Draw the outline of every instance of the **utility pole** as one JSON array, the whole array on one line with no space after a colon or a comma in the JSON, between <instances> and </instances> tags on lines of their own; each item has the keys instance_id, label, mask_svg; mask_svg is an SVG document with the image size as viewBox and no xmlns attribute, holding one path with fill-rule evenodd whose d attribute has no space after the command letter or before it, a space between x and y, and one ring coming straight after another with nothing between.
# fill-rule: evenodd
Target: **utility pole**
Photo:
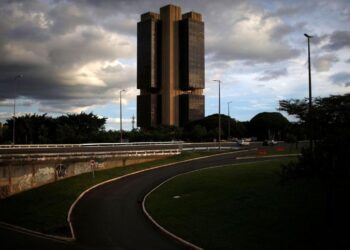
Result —
<instances>
[{"instance_id":1,"label":"utility pole","mask_svg":"<svg viewBox=\"0 0 350 250\"><path fill-rule=\"evenodd\" d=\"M122 92L123 92L127 91L124 89L122 90L120 90L120 142L121 144L123 140L122 137Z\"/></svg>"},{"instance_id":2,"label":"utility pole","mask_svg":"<svg viewBox=\"0 0 350 250\"><path fill-rule=\"evenodd\" d=\"M218 98L219 104L218 102L219 116L218 122L219 127L218 136L219 146L219 150L221 150L221 98L220 87L221 81L219 80L212 80L218 82L219 91L218 96L219 94L219 100Z\"/></svg>"},{"instance_id":3,"label":"utility pole","mask_svg":"<svg viewBox=\"0 0 350 250\"><path fill-rule=\"evenodd\" d=\"M230 114L230 104L233 102L231 101L229 102L227 102L228 108L228 141L230 138L230 119L231 121Z\"/></svg>"},{"instance_id":4,"label":"utility pole","mask_svg":"<svg viewBox=\"0 0 350 250\"><path fill-rule=\"evenodd\" d=\"M16 94L17 90L16 88L17 86L17 79L22 78L23 78L23 75L20 74L18 75L14 78L14 96L13 113L13 145L15 145L16 138L15 133L16 114L16 98L17 92Z\"/></svg>"},{"instance_id":5,"label":"utility pole","mask_svg":"<svg viewBox=\"0 0 350 250\"><path fill-rule=\"evenodd\" d=\"M311 66L310 47L310 39L313 37L307 34L304 34L305 37L307 37L308 45L308 69L309 87L309 123L310 135L309 133L310 138L309 145L310 145L310 149L313 150L313 135L312 112L312 94L311 75Z\"/></svg>"}]
</instances>

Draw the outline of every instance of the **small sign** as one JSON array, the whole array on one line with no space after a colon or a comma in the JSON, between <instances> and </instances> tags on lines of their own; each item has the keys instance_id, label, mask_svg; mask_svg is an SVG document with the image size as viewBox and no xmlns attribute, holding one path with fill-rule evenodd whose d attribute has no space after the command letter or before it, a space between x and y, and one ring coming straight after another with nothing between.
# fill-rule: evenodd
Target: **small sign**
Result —
<instances>
[{"instance_id":1,"label":"small sign","mask_svg":"<svg viewBox=\"0 0 350 250\"><path fill-rule=\"evenodd\" d=\"M261 156L262 155L267 155L267 150L264 148L258 148L256 154Z\"/></svg>"},{"instance_id":2,"label":"small sign","mask_svg":"<svg viewBox=\"0 0 350 250\"><path fill-rule=\"evenodd\" d=\"M93 178L95 177L95 172L96 164L95 160L90 160L90 165Z\"/></svg>"}]
</instances>

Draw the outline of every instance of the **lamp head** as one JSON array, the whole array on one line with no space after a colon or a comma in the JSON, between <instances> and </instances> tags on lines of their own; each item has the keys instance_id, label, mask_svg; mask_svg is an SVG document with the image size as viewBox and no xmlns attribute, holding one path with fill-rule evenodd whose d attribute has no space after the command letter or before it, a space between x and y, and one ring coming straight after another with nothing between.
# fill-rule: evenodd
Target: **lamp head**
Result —
<instances>
[{"instance_id":1,"label":"lamp head","mask_svg":"<svg viewBox=\"0 0 350 250\"><path fill-rule=\"evenodd\" d=\"M308 38L312 38L314 36L307 35L309 34L304 33L304 36Z\"/></svg>"}]
</instances>

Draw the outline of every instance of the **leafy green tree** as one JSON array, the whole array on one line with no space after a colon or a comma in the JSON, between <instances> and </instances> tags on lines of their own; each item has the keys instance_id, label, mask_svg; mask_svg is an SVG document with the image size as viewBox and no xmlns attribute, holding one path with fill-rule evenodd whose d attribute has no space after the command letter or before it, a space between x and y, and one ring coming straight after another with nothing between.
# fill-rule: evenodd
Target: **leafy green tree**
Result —
<instances>
[{"instance_id":1,"label":"leafy green tree","mask_svg":"<svg viewBox=\"0 0 350 250\"><path fill-rule=\"evenodd\" d=\"M249 128L251 135L256 136L259 140L270 139L283 139L285 135L285 132L289 125L289 121L281 114L277 112L264 112L258 114L251 119L249 124Z\"/></svg>"},{"instance_id":2,"label":"leafy green tree","mask_svg":"<svg viewBox=\"0 0 350 250\"><path fill-rule=\"evenodd\" d=\"M309 149L305 150L298 164L292 165L285 169L288 173L298 176L304 175L308 176L321 175L339 175L337 176L349 175L350 169L350 94L338 95L322 98L316 98L313 103L311 115L312 119L309 119L308 108L308 100L284 100L280 101L280 110L288 112L288 114L293 115L299 119L301 124L306 126L308 122L312 122L313 134L315 141L314 150Z\"/></svg>"},{"instance_id":3,"label":"leafy green tree","mask_svg":"<svg viewBox=\"0 0 350 250\"><path fill-rule=\"evenodd\" d=\"M34 115L27 114L16 118L16 144L38 143L42 144L51 143L73 143L96 142L101 142L99 136L102 140L106 138L106 136L102 136L102 133L105 132L105 126L106 118L101 118L91 113L88 114L84 113L72 114L65 115L55 118L49 117L45 114L41 115L34 114ZM4 126L8 128L4 130L2 142L12 142L13 120L9 118ZM116 137L114 141L118 141Z\"/></svg>"},{"instance_id":4,"label":"leafy green tree","mask_svg":"<svg viewBox=\"0 0 350 250\"><path fill-rule=\"evenodd\" d=\"M207 134L207 132L206 128L200 125L196 125L190 132L189 137L192 141L202 141L206 138Z\"/></svg>"},{"instance_id":5,"label":"leafy green tree","mask_svg":"<svg viewBox=\"0 0 350 250\"><path fill-rule=\"evenodd\" d=\"M200 126L206 129L207 133L202 140L211 141L218 138L218 121L219 119L218 114L213 114L202 119L190 122L184 126L184 130L188 132L184 134L185 139L191 139L191 132L196 126ZM227 138L228 132L228 122L230 118L230 135L233 137L242 137L246 136L247 130L244 124L240 122L225 115L221 114L221 135L222 139Z\"/></svg>"},{"instance_id":6,"label":"leafy green tree","mask_svg":"<svg viewBox=\"0 0 350 250\"><path fill-rule=\"evenodd\" d=\"M61 139L63 143L80 143L95 142L100 132L105 130L104 126L106 122L106 118L100 118L92 113L87 114L83 112L79 114L70 114L58 117L57 120L57 126L58 136L62 136L63 139Z\"/></svg>"}]
</instances>

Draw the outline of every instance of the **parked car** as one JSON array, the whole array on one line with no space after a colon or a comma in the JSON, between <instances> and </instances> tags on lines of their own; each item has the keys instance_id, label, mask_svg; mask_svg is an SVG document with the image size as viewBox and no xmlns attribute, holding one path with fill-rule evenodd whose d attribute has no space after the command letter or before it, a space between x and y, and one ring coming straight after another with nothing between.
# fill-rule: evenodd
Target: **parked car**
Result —
<instances>
[{"instance_id":1,"label":"parked car","mask_svg":"<svg viewBox=\"0 0 350 250\"><path fill-rule=\"evenodd\" d=\"M264 140L263 144L261 145L266 146L276 145L278 143L274 140Z\"/></svg>"},{"instance_id":2,"label":"parked car","mask_svg":"<svg viewBox=\"0 0 350 250\"><path fill-rule=\"evenodd\" d=\"M250 145L250 142L243 139L242 140L238 140L238 142L237 143L241 146L246 146Z\"/></svg>"}]
</instances>

